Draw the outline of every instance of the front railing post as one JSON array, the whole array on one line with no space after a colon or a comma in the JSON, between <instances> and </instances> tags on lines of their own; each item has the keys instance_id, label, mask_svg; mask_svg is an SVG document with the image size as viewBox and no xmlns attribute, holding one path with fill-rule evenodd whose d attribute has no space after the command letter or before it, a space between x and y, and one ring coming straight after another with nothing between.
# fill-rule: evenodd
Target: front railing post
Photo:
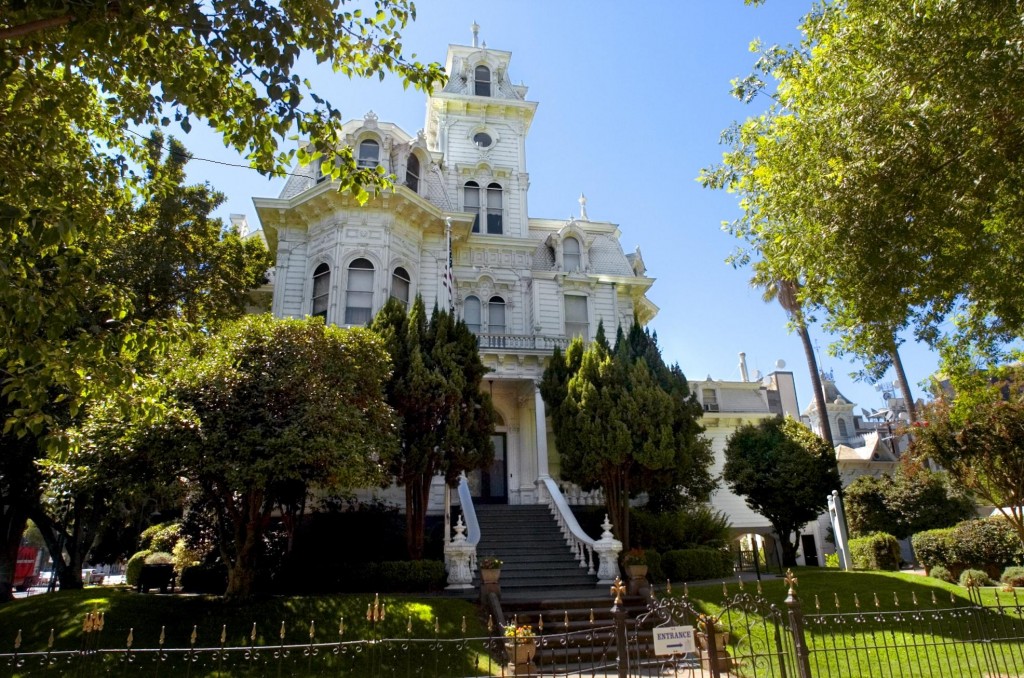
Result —
<instances>
[{"instance_id":1,"label":"front railing post","mask_svg":"<svg viewBox=\"0 0 1024 678\"><path fill-rule=\"evenodd\" d=\"M626 612L623 606L622 596L627 590L620 577L616 577L610 591L614 598L613 606L611 610L615 627L618 678L628 678L628 655L626 627Z\"/></svg>"},{"instance_id":2,"label":"front railing post","mask_svg":"<svg viewBox=\"0 0 1024 678\"><path fill-rule=\"evenodd\" d=\"M785 580L788 587L788 594L785 602L789 610L789 628L793 639L796 656L796 662L798 678L811 678L811 674L809 658L809 650L806 643L806 635L804 629L801 605L796 594L796 588L798 581L791 569L787 569Z\"/></svg>"}]
</instances>

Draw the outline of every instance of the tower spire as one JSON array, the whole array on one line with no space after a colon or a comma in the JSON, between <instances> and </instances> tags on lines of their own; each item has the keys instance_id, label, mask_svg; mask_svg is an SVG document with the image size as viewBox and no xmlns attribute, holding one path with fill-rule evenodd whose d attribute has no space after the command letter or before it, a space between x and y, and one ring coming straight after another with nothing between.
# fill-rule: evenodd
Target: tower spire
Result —
<instances>
[{"instance_id":1,"label":"tower spire","mask_svg":"<svg viewBox=\"0 0 1024 678\"><path fill-rule=\"evenodd\" d=\"M474 21L471 27L473 39L472 37L472 45L474 48L478 47L479 25Z\"/></svg>"}]
</instances>

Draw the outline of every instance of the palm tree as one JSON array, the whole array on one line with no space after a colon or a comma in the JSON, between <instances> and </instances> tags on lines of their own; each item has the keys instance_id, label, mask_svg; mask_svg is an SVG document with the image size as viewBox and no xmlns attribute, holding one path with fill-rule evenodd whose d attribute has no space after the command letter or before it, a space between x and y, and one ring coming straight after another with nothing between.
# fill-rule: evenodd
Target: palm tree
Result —
<instances>
[{"instance_id":1,"label":"palm tree","mask_svg":"<svg viewBox=\"0 0 1024 678\"><path fill-rule=\"evenodd\" d=\"M820 431L822 438L834 449L834 444L826 407L826 403L820 374L801 304L798 297L799 285L796 281L785 279L772 279L764 282L756 276L751 282L752 286L763 287L762 299L767 303L777 300L787 314L802 342L811 378L815 405L819 413Z\"/></svg>"}]
</instances>

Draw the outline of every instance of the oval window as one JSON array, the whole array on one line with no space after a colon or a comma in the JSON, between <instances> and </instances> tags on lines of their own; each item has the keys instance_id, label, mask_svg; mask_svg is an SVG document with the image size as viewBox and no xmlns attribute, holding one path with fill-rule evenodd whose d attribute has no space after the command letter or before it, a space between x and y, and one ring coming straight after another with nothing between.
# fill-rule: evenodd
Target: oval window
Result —
<instances>
[{"instance_id":1,"label":"oval window","mask_svg":"<svg viewBox=\"0 0 1024 678\"><path fill-rule=\"evenodd\" d=\"M480 132L474 135L473 140L476 145L481 148L487 148L491 146L493 142L491 136L484 132Z\"/></svg>"}]
</instances>

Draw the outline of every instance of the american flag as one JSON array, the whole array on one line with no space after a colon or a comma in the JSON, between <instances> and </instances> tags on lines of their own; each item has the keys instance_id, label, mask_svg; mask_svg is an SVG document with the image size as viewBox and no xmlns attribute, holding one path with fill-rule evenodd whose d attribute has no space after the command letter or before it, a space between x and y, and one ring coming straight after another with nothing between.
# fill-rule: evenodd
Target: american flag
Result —
<instances>
[{"instance_id":1,"label":"american flag","mask_svg":"<svg viewBox=\"0 0 1024 678\"><path fill-rule=\"evenodd\" d=\"M445 262L445 267L443 277L443 284L446 292L449 312L454 314L455 306L455 281L453 269L452 236L451 238L451 219L446 217L446 242L447 256Z\"/></svg>"}]
</instances>

